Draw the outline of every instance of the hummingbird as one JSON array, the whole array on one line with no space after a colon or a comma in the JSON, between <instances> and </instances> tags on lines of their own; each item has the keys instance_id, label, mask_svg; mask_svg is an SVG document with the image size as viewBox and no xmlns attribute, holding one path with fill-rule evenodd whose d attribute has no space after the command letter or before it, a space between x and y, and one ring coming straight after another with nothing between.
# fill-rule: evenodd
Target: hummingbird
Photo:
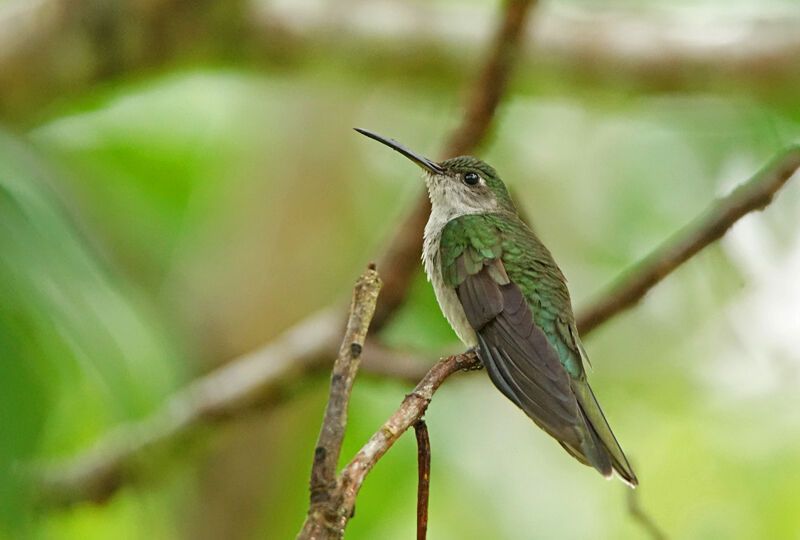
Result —
<instances>
[{"instance_id":1,"label":"hummingbird","mask_svg":"<svg viewBox=\"0 0 800 540\"><path fill-rule=\"evenodd\" d=\"M493 167L473 156L461 156L437 163L408 149L396 141L364 129L354 128L360 133L386 145L408 158L422 168L431 206L431 213L424 231L422 257L425 270L443 314L460 340L476 351L493 384L543 430L555 439L576 460L594 468L608 479L614 473L632 488L638 484L636 476L612 431L587 380L585 366L589 360L578 333L565 278L549 251L520 217L506 187Z\"/></svg>"}]
</instances>

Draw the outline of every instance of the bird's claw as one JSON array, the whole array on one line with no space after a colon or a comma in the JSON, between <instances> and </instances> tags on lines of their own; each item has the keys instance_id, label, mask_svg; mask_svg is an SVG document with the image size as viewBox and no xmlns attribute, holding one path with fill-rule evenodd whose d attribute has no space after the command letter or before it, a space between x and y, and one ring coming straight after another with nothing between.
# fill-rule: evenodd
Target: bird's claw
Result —
<instances>
[{"instance_id":1,"label":"bird's claw","mask_svg":"<svg viewBox=\"0 0 800 540\"><path fill-rule=\"evenodd\" d=\"M484 367L481 359L479 353L477 346L473 346L464 353L465 357L467 355L474 356L477 360L477 362L473 362L463 367L462 371L466 372L471 371L482 370Z\"/></svg>"}]
</instances>

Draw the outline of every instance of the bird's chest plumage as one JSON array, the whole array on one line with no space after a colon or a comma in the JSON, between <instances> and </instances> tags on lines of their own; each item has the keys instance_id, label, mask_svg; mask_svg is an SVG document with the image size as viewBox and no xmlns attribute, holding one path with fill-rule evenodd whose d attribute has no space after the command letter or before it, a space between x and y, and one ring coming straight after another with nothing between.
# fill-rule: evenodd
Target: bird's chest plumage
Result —
<instances>
[{"instance_id":1,"label":"bird's chest plumage","mask_svg":"<svg viewBox=\"0 0 800 540\"><path fill-rule=\"evenodd\" d=\"M441 270L440 247L442 232L445 226L452 218L438 211L434 208L425 229L422 255L424 266L428 279L431 283L442 312L461 341L469 347L477 346L478 342L477 335L469 323L463 308L454 288L444 281Z\"/></svg>"}]
</instances>

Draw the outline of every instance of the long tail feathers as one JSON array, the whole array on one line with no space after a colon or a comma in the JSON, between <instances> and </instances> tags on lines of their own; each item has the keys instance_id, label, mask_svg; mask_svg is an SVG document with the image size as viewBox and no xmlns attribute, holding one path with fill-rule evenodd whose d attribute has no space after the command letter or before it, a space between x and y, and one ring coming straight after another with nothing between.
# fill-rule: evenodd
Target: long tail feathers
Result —
<instances>
[{"instance_id":1,"label":"long tail feathers","mask_svg":"<svg viewBox=\"0 0 800 540\"><path fill-rule=\"evenodd\" d=\"M571 454L585 463L587 462L607 477L611 475L612 470L627 484L635 488L638 484L638 480L614 435L588 383L584 381L576 381L572 386L581 409L588 433L580 449L565 448ZM583 459L574 454L578 451L583 455Z\"/></svg>"}]
</instances>

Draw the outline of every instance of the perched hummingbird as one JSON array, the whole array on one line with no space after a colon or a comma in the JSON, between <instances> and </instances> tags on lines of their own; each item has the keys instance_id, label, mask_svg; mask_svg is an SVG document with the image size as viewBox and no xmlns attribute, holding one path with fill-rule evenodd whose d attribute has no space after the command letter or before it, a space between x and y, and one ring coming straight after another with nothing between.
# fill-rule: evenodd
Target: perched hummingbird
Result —
<instances>
[{"instance_id":1,"label":"perched hummingbird","mask_svg":"<svg viewBox=\"0 0 800 540\"><path fill-rule=\"evenodd\" d=\"M607 478L614 472L631 487L637 486L637 478L612 432L587 381L584 365L588 360L577 331L565 278L547 249L520 218L505 186L493 168L475 157L463 156L437 163L410 150L393 140L363 129L355 128L361 133L386 145L404 155L422 168L432 208L424 233L423 259L426 272L444 316L463 343L476 350L494 385L577 460L596 469Z\"/></svg>"}]
</instances>

